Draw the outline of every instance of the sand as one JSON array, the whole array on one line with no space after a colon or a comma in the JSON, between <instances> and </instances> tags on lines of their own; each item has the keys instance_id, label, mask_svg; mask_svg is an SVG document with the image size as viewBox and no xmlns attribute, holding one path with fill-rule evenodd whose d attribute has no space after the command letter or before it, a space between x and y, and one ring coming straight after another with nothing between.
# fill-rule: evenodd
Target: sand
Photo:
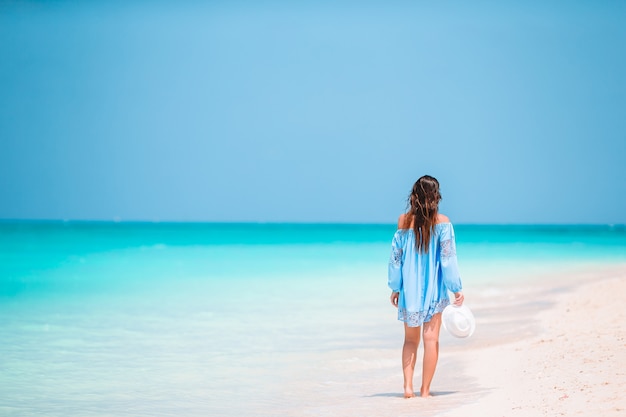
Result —
<instances>
[{"instance_id":1,"label":"sand","mask_svg":"<svg viewBox=\"0 0 626 417\"><path fill-rule=\"evenodd\" d=\"M466 289L466 303L476 314L477 326L474 336L467 339L454 339L442 329L440 360L432 387L433 398L402 398L402 376L400 368L401 327L393 328L393 348L340 351L320 362L312 362L309 377L314 380L324 374L323 382L306 390L294 392L295 398L307 398L298 410L291 408L287 415L316 416L384 416L388 417L409 416L483 417L522 416L626 416L626 273L626 264L600 268L596 266L538 276L519 287L496 286L491 289ZM422 365L418 362L414 385L419 388Z\"/></svg>"},{"instance_id":2,"label":"sand","mask_svg":"<svg viewBox=\"0 0 626 417\"><path fill-rule=\"evenodd\" d=\"M469 403L442 412L443 416L461 416L478 415L482 417L499 416L585 416L600 415L604 417L626 415L626 271L626 267L615 267L577 276L573 285L567 285L572 281L563 280L550 284L543 283L536 310L525 318L530 325L523 329L524 338L495 344L494 329L499 323L486 321L481 324L488 329L482 339L483 346L477 346L453 353L460 362L465 376L473 379L473 395L466 396ZM512 316L526 315L523 309L511 308ZM547 308L541 308L546 299L553 299L555 303Z\"/></svg>"}]
</instances>

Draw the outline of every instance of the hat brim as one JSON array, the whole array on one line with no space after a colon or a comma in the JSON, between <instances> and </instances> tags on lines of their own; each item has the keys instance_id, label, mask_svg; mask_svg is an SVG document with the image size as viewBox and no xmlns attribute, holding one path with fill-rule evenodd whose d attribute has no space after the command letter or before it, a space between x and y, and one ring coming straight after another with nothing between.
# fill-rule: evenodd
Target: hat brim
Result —
<instances>
[{"instance_id":1,"label":"hat brim","mask_svg":"<svg viewBox=\"0 0 626 417\"><path fill-rule=\"evenodd\" d=\"M442 323L447 332L453 336L459 338L465 338L469 337L474 333L476 325L474 316L470 309L464 305L460 306L448 305L444 310L442 314Z\"/></svg>"}]
</instances>

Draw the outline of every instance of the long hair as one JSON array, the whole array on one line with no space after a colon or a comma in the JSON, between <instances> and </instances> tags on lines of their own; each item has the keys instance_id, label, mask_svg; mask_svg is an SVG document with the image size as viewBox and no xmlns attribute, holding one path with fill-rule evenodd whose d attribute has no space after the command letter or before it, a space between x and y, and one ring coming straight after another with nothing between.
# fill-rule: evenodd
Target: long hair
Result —
<instances>
[{"instance_id":1,"label":"long hair","mask_svg":"<svg viewBox=\"0 0 626 417\"><path fill-rule=\"evenodd\" d=\"M412 222L415 236L415 245L417 250L424 253L428 253L430 237L434 230L437 219L438 209L438 205L441 199L441 195L439 189L439 183L436 178L428 175L424 175L416 181L407 200L407 212L404 228L408 229Z\"/></svg>"}]
</instances>

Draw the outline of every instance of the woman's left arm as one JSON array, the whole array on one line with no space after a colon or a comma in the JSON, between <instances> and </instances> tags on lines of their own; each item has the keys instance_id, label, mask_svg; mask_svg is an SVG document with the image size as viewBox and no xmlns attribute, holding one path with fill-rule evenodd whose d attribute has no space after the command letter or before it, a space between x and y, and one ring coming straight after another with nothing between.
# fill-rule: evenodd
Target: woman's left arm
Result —
<instances>
[{"instance_id":1,"label":"woman's left arm","mask_svg":"<svg viewBox=\"0 0 626 417\"><path fill-rule=\"evenodd\" d=\"M391 253L388 266L388 287L395 293L399 293L402 287L402 281L403 279L402 274L403 254L402 245L400 239L400 232L395 233L392 243Z\"/></svg>"}]
</instances>

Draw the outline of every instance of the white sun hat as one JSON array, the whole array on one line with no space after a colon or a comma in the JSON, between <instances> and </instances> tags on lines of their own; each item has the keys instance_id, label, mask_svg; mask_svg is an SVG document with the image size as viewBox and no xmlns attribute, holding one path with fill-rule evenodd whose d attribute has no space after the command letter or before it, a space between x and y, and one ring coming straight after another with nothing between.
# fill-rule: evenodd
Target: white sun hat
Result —
<instances>
[{"instance_id":1,"label":"white sun hat","mask_svg":"<svg viewBox=\"0 0 626 417\"><path fill-rule=\"evenodd\" d=\"M450 304L444 310L442 314L442 320L444 328L453 336L460 338L465 338L470 336L473 334L476 325L474 316L470 309L466 305L458 306Z\"/></svg>"}]
</instances>

